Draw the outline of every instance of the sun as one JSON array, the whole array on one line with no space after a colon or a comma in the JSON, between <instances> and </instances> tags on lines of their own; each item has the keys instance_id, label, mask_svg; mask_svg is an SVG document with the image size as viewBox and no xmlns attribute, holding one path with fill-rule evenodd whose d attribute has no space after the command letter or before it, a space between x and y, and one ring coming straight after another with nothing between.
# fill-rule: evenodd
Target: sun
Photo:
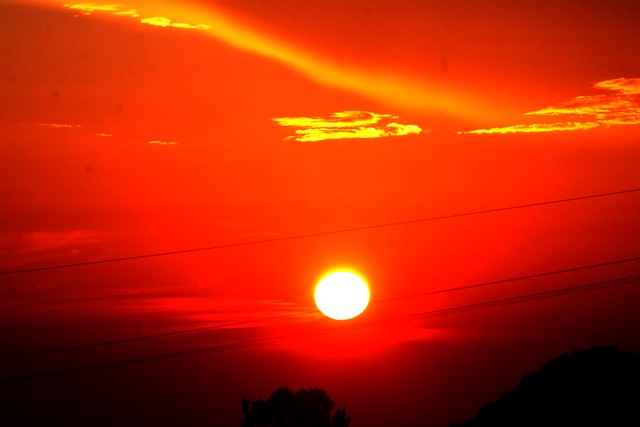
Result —
<instances>
[{"instance_id":1,"label":"sun","mask_svg":"<svg viewBox=\"0 0 640 427\"><path fill-rule=\"evenodd\" d=\"M321 312L332 319L341 320L345 320L353 318L362 313L366 308L369 302L370 294L368 286L364 279L355 273L347 271L335 271L326 275L318 282L314 293L316 305Z\"/></svg>"}]
</instances>

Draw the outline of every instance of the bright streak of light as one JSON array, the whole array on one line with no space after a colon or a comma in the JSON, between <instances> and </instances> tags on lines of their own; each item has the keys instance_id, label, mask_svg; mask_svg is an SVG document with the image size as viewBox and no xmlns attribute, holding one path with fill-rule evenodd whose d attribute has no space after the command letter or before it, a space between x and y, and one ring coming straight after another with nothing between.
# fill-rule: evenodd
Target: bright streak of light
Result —
<instances>
[{"instance_id":1,"label":"bright streak of light","mask_svg":"<svg viewBox=\"0 0 640 427\"><path fill-rule=\"evenodd\" d=\"M393 107L404 108L420 113L440 113L477 122L493 119L504 114L494 107L470 94L439 83L382 70L345 65L334 58L311 51L291 40L283 40L252 27L211 4L201 5L192 3L172 4L164 2L122 2L122 4L104 3L65 4L55 0L27 0L32 2L65 7L89 15L95 12L107 13L135 18L141 23L164 27L197 29L235 48L272 59L293 69L319 84L347 91Z\"/></svg>"}]
</instances>

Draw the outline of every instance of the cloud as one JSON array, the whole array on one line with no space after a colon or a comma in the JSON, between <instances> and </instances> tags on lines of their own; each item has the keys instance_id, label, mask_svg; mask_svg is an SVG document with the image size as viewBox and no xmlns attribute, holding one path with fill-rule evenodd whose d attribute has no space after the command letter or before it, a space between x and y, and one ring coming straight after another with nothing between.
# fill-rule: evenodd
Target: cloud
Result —
<instances>
[{"instance_id":1,"label":"cloud","mask_svg":"<svg viewBox=\"0 0 640 427\"><path fill-rule=\"evenodd\" d=\"M549 123L522 124L504 127L458 132L458 134L494 134L525 133L582 130L623 125L635 125L640 124L640 78L618 78L595 83L593 88L607 92L600 94L583 96L579 96L561 103L557 106L552 106L536 111L525 113L526 116L538 116L565 119L565 121L557 121Z\"/></svg>"},{"instance_id":2,"label":"cloud","mask_svg":"<svg viewBox=\"0 0 640 427\"><path fill-rule=\"evenodd\" d=\"M162 27L169 27L185 29L195 29L206 30L210 28L210 25L200 24L195 25L182 22L174 22L171 18L157 16L142 18L138 11L134 9L121 9L122 6L117 4L104 4L82 3L80 4L66 4L64 6L72 10L78 11L84 15L90 15L96 12L109 13L118 16L129 16L138 19L139 23Z\"/></svg>"},{"instance_id":3,"label":"cloud","mask_svg":"<svg viewBox=\"0 0 640 427\"><path fill-rule=\"evenodd\" d=\"M154 310L165 313L174 312L184 321L190 321L199 323L224 322L220 327L226 329L268 327L286 324L304 323L322 318L318 311L313 308L286 301L274 300L260 300L248 298L235 298L227 296L217 295L213 297L209 295L190 295L181 297L168 297L152 298L147 301L141 301L141 307L153 307Z\"/></svg>"},{"instance_id":4,"label":"cloud","mask_svg":"<svg viewBox=\"0 0 640 427\"><path fill-rule=\"evenodd\" d=\"M332 114L329 118L311 117L286 117L272 119L282 126L293 127L297 128L294 135L286 138L303 142L311 142L331 139L378 138L392 136L402 136L412 134L419 134L423 131L419 126L411 124L406 125L395 122L398 116L361 111L346 111Z\"/></svg>"},{"instance_id":5,"label":"cloud","mask_svg":"<svg viewBox=\"0 0 640 427\"><path fill-rule=\"evenodd\" d=\"M583 130L595 128L601 126L597 123L564 122L559 123L545 124L525 124L485 129L480 129L464 132L458 132L458 134L499 134L522 133L538 133L573 130Z\"/></svg>"},{"instance_id":6,"label":"cloud","mask_svg":"<svg viewBox=\"0 0 640 427\"><path fill-rule=\"evenodd\" d=\"M70 286L71 281L65 281L63 289L59 286L38 286L36 299L32 286L27 294L24 288L7 290L0 303L0 320L14 318L33 318L45 308L50 315L49 326L77 323L81 318L84 325L92 325L92 329L127 327L139 323L159 327L170 325L172 330L182 330L184 335L189 334L229 330L254 330L263 329L279 331L322 319L322 315L314 308L286 301L267 300L263 301L253 298L236 298L212 294L204 290L187 286L159 287L136 287L135 282L128 288L96 286Z\"/></svg>"},{"instance_id":7,"label":"cloud","mask_svg":"<svg viewBox=\"0 0 640 427\"><path fill-rule=\"evenodd\" d=\"M38 126L45 127L56 129L82 128L82 125L75 124L57 123L56 123L42 123Z\"/></svg>"},{"instance_id":8,"label":"cloud","mask_svg":"<svg viewBox=\"0 0 640 427\"><path fill-rule=\"evenodd\" d=\"M277 341L272 344L285 349L292 350L309 356L326 360L331 359L359 358L368 357L386 351L390 348L407 343L423 341L437 342L453 342L468 338L469 332L458 329L430 328L419 325L403 325L402 329L395 325L384 324L384 320L380 322L371 322L353 323L332 329L328 328L307 328L304 333L289 336L286 340ZM325 333L328 329L332 333Z\"/></svg>"},{"instance_id":9,"label":"cloud","mask_svg":"<svg viewBox=\"0 0 640 427\"><path fill-rule=\"evenodd\" d=\"M106 4L100 5L89 3L83 3L81 4L65 4L65 8L66 7L73 10L77 10L84 14L89 15L94 12L98 11L99 12L117 12L120 6L116 4Z\"/></svg>"},{"instance_id":10,"label":"cloud","mask_svg":"<svg viewBox=\"0 0 640 427\"><path fill-rule=\"evenodd\" d=\"M96 231L80 230L48 231L34 231L23 233L6 233L0 240L0 255L7 260L12 258L30 262L62 256L73 256L78 254L90 246L101 243L102 239Z\"/></svg>"},{"instance_id":11,"label":"cloud","mask_svg":"<svg viewBox=\"0 0 640 427\"><path fill-rule=\"evenodd\" d=\"M179 142L171 141L153 140L152 140L148 142L150 143L148 144L155 145L177 145L178 143Z\"/></svg>"},{"instance_id":12,"label":"cloud","mask_svg":"<svg viewBox=\"0 0 640 427\"><path fill-rule=\"evenodd\" d=\"M151 25L163 27L170 27L188 29L201 29L205 30L211 27L204 24L194 25L186 23L182 23L174 22L170 19L165 17L151 17L147 18L140 19L140 23Z\"/></svg>"}]
</instances>

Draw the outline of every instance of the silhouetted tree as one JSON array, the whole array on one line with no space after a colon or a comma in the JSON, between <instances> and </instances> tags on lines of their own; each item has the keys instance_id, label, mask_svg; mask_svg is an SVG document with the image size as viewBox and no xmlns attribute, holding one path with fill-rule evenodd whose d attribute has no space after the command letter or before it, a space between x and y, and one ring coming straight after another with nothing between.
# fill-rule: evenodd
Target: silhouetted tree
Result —
<instances>
[{"instance_id":1,"label":"silhouetted tree","mask_svg":"<svg viewBox=\"0 0 640 427\"><path fill-rule=\"evenodd\" d=\"M348 427L350 423L351 419L347 414L345 409L337 409L332 419L331 426L332 427Z\"/></svg>"},{"instance_id":2,"label":"silhouetted tree","mask_svg":"<svg viewBox=\"0 0 640 427\"><path fill-rule=\"evenodd\" d=\"M486 404L476 416L462 423L462 427L484 427L585 426L640 426L640 354L632 354L609 346L592 348L566 354L549 362L538 372L532 372L523 378L518 386L513 390L504 394L499 400ZM457 427L456 423L449 427Z\"/></svg>"},{"instance_id":3,"label":"silhouetted tree","mask_svg":"<svg viewBox=\"0 0 640 427\"><path fill-rule=\"evenodd\" d=\"M266 401L261 399L254 400L242 399L242 406L243 418L240 422L241 427L348 427L351 420L344 409L339 409L331 416L334 405L333 401L325 391L317 388L301 389L295 393L287 387L282 387L274 391Z\"/></svg>"}]
</instances>

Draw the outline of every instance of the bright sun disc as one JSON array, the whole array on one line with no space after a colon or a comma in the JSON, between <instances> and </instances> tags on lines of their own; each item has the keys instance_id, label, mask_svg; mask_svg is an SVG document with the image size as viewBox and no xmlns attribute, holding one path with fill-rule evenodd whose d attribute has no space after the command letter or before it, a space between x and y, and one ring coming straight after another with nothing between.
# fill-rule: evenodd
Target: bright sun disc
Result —
<instances>
[{"instance_id":1,"label":"bright sun disc","mask_svg":"<svg viewBox=\"0 0 640 427\"><path fill-rule=\"evenodd\" d=\"M322 313L331 318L338 320L347 320L355 317L364 311L368 304L370 296L368 285L361 277L354 273L345 271L333 272L323 277L318 283L315 289L315 301L318 308Z\"/></svg>"}]
</instances>

